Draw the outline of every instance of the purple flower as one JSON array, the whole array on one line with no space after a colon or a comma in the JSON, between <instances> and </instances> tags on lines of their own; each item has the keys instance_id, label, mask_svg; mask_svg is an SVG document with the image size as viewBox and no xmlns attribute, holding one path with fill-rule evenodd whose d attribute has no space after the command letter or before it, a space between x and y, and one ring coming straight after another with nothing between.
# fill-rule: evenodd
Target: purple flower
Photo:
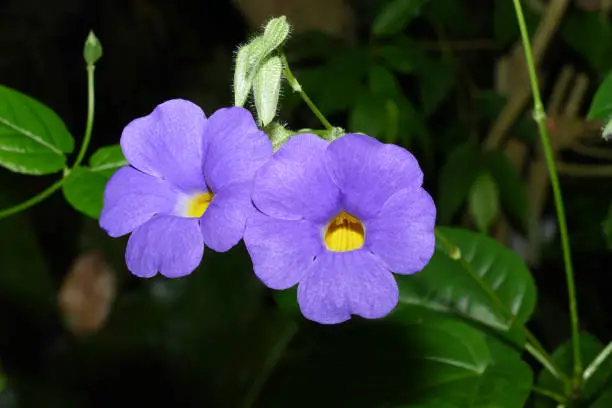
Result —
<instances>
[{"instance_id":1,"label":"purple flower","mask_svg":"<svg viewBox=\"0 0 612 408\"><path fill-rule=\"evenodd\" d=\"M286 289L298 284L298 302L304 317L321 323L332 324L349 320L352 314L368 318L379 318L388 314L398 303L398 287L392 273L411 274L422 270L433 255L435 243L434 228L436 209L431 197L422 187L423 175L415 158L406 150L394 145L382 143L368 136L357 134L348 134L330 143L310 134L293 136L255 175L252 200L259 210L247 222L244 240L252 259L256 275L271 289Z\"/></svg>"},{"instance_id":2,"label":"purple flower","mask_svg":"<svg viewBox=\"0 0 612 408\"><path fill-rule=\"evenodd\" d=\"M251 114L243 108L226 108L216 111L209 119L197 105L185 100L170 100L156 107L151 114L134 120L125 127L121 137L122 150L130 166L119 169L109 181L106 187L100 225L112 238L131 233L126 250L126 263L131 272L140 277L153 277L157 272L172 278L188 275L200 264L205 245L220 252L227 251L242 239L247 216L253 209L250 198L254 173L261 165L272 157L272 146L266 135L259 130Z\"/></svg>"}]
</instances>

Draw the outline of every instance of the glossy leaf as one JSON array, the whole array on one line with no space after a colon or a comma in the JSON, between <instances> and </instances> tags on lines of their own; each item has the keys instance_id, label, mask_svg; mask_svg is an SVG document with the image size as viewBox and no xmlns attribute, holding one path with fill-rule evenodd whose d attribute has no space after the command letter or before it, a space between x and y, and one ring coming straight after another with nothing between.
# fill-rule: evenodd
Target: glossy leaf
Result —
<instances>
[{"instance_id":1,"label":"glossy leaf","mask_svg":"<svg viewBox=\"0 0 612 408\"><path fill-rule=\"evenodd\" d=\"M386 132L387 120L387 116L386 103L388 98L380 95L368 94L362 94L356 101L349 114L349 126L348 131L364 133L370 136L382 139Z\"/></svg>"},{"instance_id":2,"label":"glossy leaf","mask_svg":"<svg viewBox=\"0 0 612 408\"><path fill-rule=\"evenodd\" d=\"M487 233L491 225L499 214L499 191L496 183L492 176L486 172L477 177L470 190L469 197L469 207L470 213L474 219L479 230L484 233Z\"/></svg>"},{"instance_id":3,"label":"glossy leaf","mask_svg":"<svg viewBox=\"0 0 612 408\"><path fill-rule=\"evenodd\" d=\"M503 394L511 401L523 399L524 382L529 387L530 371L524 364L517 369L518 354L508 351L490 353L487 342L481 332L462 322L438 317L397 325L390 321L354 322L337 326L305 326L296 336L263 390L256 407L337 407L341 406L360 407L489 407L490 402L502 403L501 407L514 408L520 406L501 402L497 398ZM515 388L520 389L521 397L512 397ZM524 377L520 380L508 381L518 374Z\"/></svg>"},{"instance_id":4,"label":"glossy leaf","mask_svg":"<svg viewBox=\"0 0 612 408\"><path fill-rule=\"evenodd\" d=\"M99 217L103 204L103 195L106 184L113 173L119 168L128 164L123 155L119 145L114 145L101 148L92 155L89 167L80 167L73 169L67 177L62 188L66 200L77 210L95 219Z\"/></svg>"},{"instance_id":5,"label":"glossy leaf","mask_svg":"<svg viewBox=\"0 0 612 408\"><path fill-rule=\"evenodd\" d=\"M437 205L439 222L443 224L448 224L463 205L467 198L471 187L478 176L484 168L483 160L480 152L475 144L469 142L455 148L448 156L445 163L440 171L438 186L438 196Z\"/></svg>"},{"instance_id":6,"label":"glossy leaf","mask_svg":"<svg viewBox=\"0 0 612 408\"><path fill-rule=\"evenodd\" d=\"M610 72L599 86L595 94L587 115L588 119L598 119L609 120L612 116L612 72Z\"/></svg>"},{"instance_id":7,"label":"glossy leaf","mask_svg":"<svg viewBox=\"0 0 612 408\"><path fill-rule=\"evenodd\" d=\"M72 152L74 145L73 139L62 120L49 108L36 100L15 90L0 85L0 165L14 172L37 175L53 173L62 169L66 162L65 154Z\"/></svg>"},{"instance_id":8,"label":"glossy leaf","mask_svg":"<svg viewBox=\"0 0 612 408\"><path fill-rule=\"evenodd\" d=\"M120 144L106 146L99 149L92 155L89 161L90 169L92 171L103 174L109 177L119 168L129 164L123 155Z\"/></svg>"},{"instance_id":9,"label":"glossy leaf","mask_svg":"<svg viewBox=\"0 0 612 408\"><path fill-rule=\"evenodd\" d=\"M377 36L387 36L395 34L404 30L411 20L418 15L422 7L426 0L392 0L386 4L376 17L372 25L372 32Z\"/></svg>"},{"instance_id":10,"label":"glossy leaf","mask_svg":"<svg viewBox=\"0 0 612 408\"><path fill-rule=\"evenodd\" d=\"M521 333L516 331L515 323L523 324L528 321L534 309L536 301L536 289L532 276L523 261L512 251L487 236L466 230L450 228L439 228L438 250L423 271L411 276L396 276L400 289L400 305L395 312L399 317L409 320L421 315L424 309L431 312L442 313L469 320L506 334L520 344ZM448 253L447 245L457 246L457 250Z\"/></svg>"},{"instance_id":11,"label":"glossy leaf","mask_svg":"<svg viewBox=\"0 0 612 408\"><path fill-rule=\"evenodd\" d=\"M612 392L606 382L612 374L612 360L608 359L602 363L600 367L584 385L580 395L581 407L596 408L602 408L608 406L603 403L612 401ZM585 367L600 353L604 346L596 337L586 332L580 332L579 337L582 360ZM573 351L571 339L562 344L552 353L552 357L558 367L570 377L573 375ZM563 384L553 377L551 373L544 369L539 376L537 382L540 387L553 391L564 396ZM536 408L556 408L557 404L549 399L538 396L536 400Z\"/></svg>"}]
</instances>

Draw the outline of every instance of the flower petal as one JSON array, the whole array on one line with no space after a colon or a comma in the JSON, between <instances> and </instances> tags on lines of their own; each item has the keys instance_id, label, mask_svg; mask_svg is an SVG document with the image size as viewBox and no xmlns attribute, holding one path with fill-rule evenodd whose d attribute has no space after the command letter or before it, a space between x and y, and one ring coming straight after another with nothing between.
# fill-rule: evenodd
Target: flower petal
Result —
<instances>
[{"instance_id":1,"label":"flower petal","mask_svg":"<svg viewBox=\"0 0 612 408\"><path fill-rule=\"evenodd\" d=\"M292 221L276 219L256 211L248 219L244 237L245 244L253 263L254 272L265 285L273 289L283 290L291 287L298 283L306 271L313 263L314 259L323 249L319 228L305 220L296 220Z\"/></svg>"},{"instance_id":2,"label":"flower petal","mask_svg":"<svg viewBox=\"0 0 612 408\"><path fill-rule=\"evenodd\" d=\"M433 255L435 247L434 229L436 216L436 207L430 195L423 188L403 189L395 194L386 202L378 215L366 224L366 240L365 245L379 257L383 263L387 265L392 272L403 274L411 274L422 270L427 264Z\"/></svg>"},{"instance_id":3,"label":"flower petal","mask_svg":"<svg viewBox=\"0 0 612 408\"><path fill-rule=\"evenodd\" d=\"M205 160L205 173L207 182L215 194L221 189L231 184L251 181L257 169L272 157L272 144L264 132L259 130L250 112L244 108L236 107L218 109L209 119L206 126L204 136L208 141L208 148Z\"/></svg>"},{"instance_id":4,"label":"flower petal","mask_svg":"<svg viewBox=\"0 0 612 408\"><path fill-rule=\"evenodd\" d=\"M421 187L423 179L423 174L414 156L406 150L393 144L384 144L368 136L359 134L348 134L332 142L326 152L326 165L332 179L338 186L343 194L343 205L346 211L363 220L375 215L391 195L403 188Z\"/></svg>"},{"instance_id":5,"label":"flower petal","mask_svg":"<svg viewBox=\"0 0 612 408\"><path fill-rule=\"evenodd\" d=\"M217 193L200 219L200 225L205 244L212 249L218 252L226 252L238 243L243 237L247 217L254 209L250 198L251 190L251 182L226 187Z\"/></svg>"},{"instance_id":6,"label":"flower petal","mask_svg":"<svg viewBox=\"0 0 612 408\"><path fill-rule=\"evenodd\" d=\"M126 261L128 268L134 275L144 278L152 277L158 272L169 278L175 278L187 275L197 268L202 259L204 248L203 242L197 219L182 218L171 216L156 216L133 232L128 241L126 252Z\"/></svg>"},{"instance_id":7,"label":"flower petal","mask_svg":"<svg viewBox=\"0 0 612 408\"><path fill-rule=\"evenodd\" d=\"M385 317L397 304L399 295L398 286L391 272L386 269L370 252L362 250L340 253L325 252L318 257L298 286L298 301L303 315L310 320L325 324L331 324L340 323L351 318L351 314L358 315L369 319Z\"/></svg>"},{"instance_id":8,"label":"flower petal","mask_svg":"<svg viewBox=\"0 0 612 408\"><path fill-rule=\"evenodd\" d=\"M301 134L292 137L277 151L272 160L263 165L254 178L253 200L258 209L264 213L273 217L288 220L306 219L317 222L328 220L340 212L340 192L329 176L325 167L325 151L330 144L313 134Z\"/></svg>"},{"instance_id":9,"label":"flower petal","mask_svg":"<svg viewBox=\"0 0 612 408\"><path fill-rule=\"evenodd\" d=\"M180 197L180 193L176 190L165 180L148 175L128 166L120 169L111 177L105 188L103 209L100 216L99 225L112 237L117 237L127 234L157 214L171 214Z\"/></svg>"},{"instance_id":10,"label":"flower petal","mask_svg":"<svg viewBox=\"0 0 612 408\"><path fill-rule=\"evenodd\" d=\"M164 178L187 193L199 191L206 191L206 185L203 173L203 151L205 147L203 140L203 133L206 121L205 113L196 105L186 100L174 99L163 103L157 106L151 114L134 120L127 125L123 131L121 138L121 144L122 150L128 162L137 169L150 175Z\"/></svg>"}]
</instances>

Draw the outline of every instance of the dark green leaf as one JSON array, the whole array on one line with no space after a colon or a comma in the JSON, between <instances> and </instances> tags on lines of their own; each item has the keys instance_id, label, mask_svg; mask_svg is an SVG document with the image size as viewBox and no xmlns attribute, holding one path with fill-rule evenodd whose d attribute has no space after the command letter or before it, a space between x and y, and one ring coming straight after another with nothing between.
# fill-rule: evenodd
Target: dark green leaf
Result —
<instances>
[{"instance_id":1,"label":"dark green leaf","mask_svg":"<svg viewBox=\"0 0 612 408\"><path fill-rule=\"evenodd\" d=\"M452 66L446 60L429 58L421 62L423 65L417 73L420 79L419 83L420 89L421 99L423 106L423 110L426 116L433 114L450 93L455 85L455 77Z\"/></svg>"},{"instance_id":2,"label":"dark green leaf","mask_svg":"<svg viewBox=\"0 0 612 408\"><path fill-rule=\"evenodd\" d=\"M563 18L560 28L561 38L572 48L586 59L594 69L601 73L607 73L612 67L612 28L606 18L598 12L577 11L573 11Z\"/></svg>"},{"instance_id":3,"label":"dark green leaf","mask_svg":"<svg viewBox=\"0 0 612 408\"><path fill-rule=\"evenodd\" d=\"M364 133L373 137L382 139L386 132L386 128L388 120L385 106L388 99L382 96L365 93L360 95L349 113L349 131Z\"/></svg>"},{"instance_id":4,"label":"dark green leaf","mask_svg":"<svg viewBox=\"0 0 612 408\"><path fill-rule=\"evenodd\" d=\"M455 148L450 154L440 172L438 187L438 196L437 205L439 222L443 224L448 224L463 205L468 195L470 188L478 176L484 168L483 160L477 145L473 143L469 142Z\"/></svg>"},{"instance_id":5,"label":"dark green leaf","mask_svg":"<svg viewBox=\"0 0 612 408\"><path fill-rule=\"evenodd\" d=\"M412 73L414 62L412 53L404 47L392 44L382 46L379 51L381 57L390 68L400 73L407 74Z\"/></svg>"},{"instance_id":6,"label":"dark green leaf","mask_svg":"<svg viewBox=\"0 0 612 408\"><path fill-rule=\"evenodd\" d=\"M103 195L106 184L113 173L119 168L128 164L123 155L119 145L112 145L100 149L93 154L90 160L90 167L80 167L73 169L67 177L62 188L65 198L74 208L95 219L99 217L103 204Z\"/></svg>"},{"instance_id":7,"label":"dark green leaf","mask_svg":"<svg viewBox=\"0 0 612 408\"><path fill-rule=\"evenodd\" d=\"M528 220L529 208L529 203L525 186L516 168L509 160L505 152L497 150L487 151L487 168L494 178L499 188L499 194L502 207L505 214L521 228L526 229Z\"/></svg>"},{"instance_id":8,"label":"dark green leaf","mask_svg":"<svg viewBox=\"0 0 612 408\"><path fill-rule=\"evenodd\" d=\"M447 228L438 228L439 234L459 249L451 255L460 260L453 259L443 250L438 250L424 270L412 276L395 276L400 286L400 307L393 313L404 319L410 320L429 312L445 313L480 324L503 333L519 343L522 336L520 332L515 332L515 323L523 324L528 320L534 310L536 299L536 289L532 276L522 260L513 252L487 236L466 230ZM445 247L445 242L438 242L441 248ZM494 293L498 301L490 295Z\"/></svg>"},{"instance_id":9,"label":"dark green leaf","mask_svg":"<svg viewBox=\"0 0 612 408\"><path fill-rule=\"evenodd\" d=\"M100 148L92 155L89 161L90 170L96 172L101 173L109 177L119 168L128 165L128 163L123 154L120 145L116 144Z\"/></svg>"},{"instance_id":10,"label":"dark green leaf","mask_svg":"<svg viewBox=\"0 0 612 408\"><path fill-rule=\"evenodd\" d=\"M598 119L609 120L612 116L612 72L610 72L598 88L596 92L586 118L590 119Z\"/></svg>"},{"instance_id":11,"label":"dark green leaf","mask_svg":"<svg viewBox=\"0 0 612 408\"><path fill-rule=\"evenodd\" d=\"M374 94L391 98L395 98L402 94L401 88L394 75L386 68L380 65L373 65L370 69L368 75L368 80L370 91Z\"/></svg>"},{"instance_id":12,"label":"dark green leaf","mask_svg":"<svg viewBox=\"0 0 612 408\"><path fill-rule=\"evenodd\" d=\"M468 202L470 213L474 219L477 227L482 232L487 233L491 225L495 220L499 213L499 192L497 184L491 175L487 173L482 173L474 182L470 190Z\"/></svg>"},{"instance_id":13,"label":"dark green leaf","mask_svg":"<svg viewBox=\"0 0 612 408\"><path fill-rule=\"evenodd\" d=\"M10 88L0 86L0 165L12 171L27 174L47 174L57 172L64 167L66 159L64 154L72 152L74 144L73 139L62 120L49 108L32 98Z\"/></svg>"},{"instance_id":14,"label":"dark green leaf","mask_svg":"<svg viewBox=\"0 0 612 408\"><path fill-rule=\"evenodd\" d=\"M420 13L421 7L425 4L426 0L392 0L386 4L376 17L372 25L372 32L377 36L386 36L396 34L404 30L412 19Z\"/></svg>"},{"instance_id":15,"label":"dark green leaf","mask_svg":"<svg viewBox=\"0 0 612 408\"><path fill-rule=\"evenodd\" d=\"M95 219L98 219L103 206L103 192L108 179L104 174L94 172L88 168L84 167L77 167L70 172L62 187L65 198L75 209Z\"/></svg>"}]
</instances>

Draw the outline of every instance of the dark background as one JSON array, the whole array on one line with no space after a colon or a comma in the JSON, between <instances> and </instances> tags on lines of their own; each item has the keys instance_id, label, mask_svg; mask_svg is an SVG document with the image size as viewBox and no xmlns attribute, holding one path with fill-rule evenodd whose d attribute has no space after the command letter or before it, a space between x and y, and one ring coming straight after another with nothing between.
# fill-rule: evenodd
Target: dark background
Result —
<instances>
[{"instance_id":1,"label":"dark background","mask_svg":"<svg viewBox=\"0 0 612 408\"><path fill-rule=\"evenodd\" d=\"M11 384L0 397L0 406L99 407L122 403L144 406L240 406L251 392L255 401L260 390L256 384L265 354L294 325L275 311L270 293L252 276L244 248L239 247L222 257L208 250L203 266L187 280L168 281L158 277L148 281L134 280L125 269L122 258L125 240L110 240L98 229L95 221L76 213L59 193L15 219L0 221L0 362ZM172 98L187 98L201 105L207 113L232 103L232 59L237 45L244 42L255 28L233 4L221 1L105 0L0 0L0 83L32 96L53 108L64 120L79 144L85 125L86 77L81 48L89 30L93 29L104 46L104 55L96 67L96 118L90 153L99 147L117 143L123 127L134 118L148 114L159 103ZM479 89L493 89L495 61L507 52L518 37L513 14L500 12L499 2L438 0L460 8L465 13L456 17L439 6L409 26L408 35L433 49L434 58L440 58L440 29L446 41L491 38L491 46L455 53L448 74L454 78L453 85L431 115L424 118L430 140L428 144L399 140L413 151L426 169L426 187L435 197L439 172L452 148L472 135L482 135L495 116L481 114L477 103L464 100L469 82ZM601 228L611 197L608 178L562 178L567 207L581 311L581 326L603 339L611 339L609 279L611 260ZM79 255L91 250L101 251L116 277L110 318L83 336L57 307L57 296ZM290 41L287 53L295 62L296 74L302 73L315 96L317 83L306 70L322 65L336 49L349 50L369 45L371 24L379 5L366 0L349 2L351 27L334 39L302 29ZM562 259L557 235L544 247L542 264L532 268L540 291L539 308L533 320L532 328L550 350L566 340L568 329ZM571 64L592 79L583 114L597 85L611 65L608 60L594 64L590 44L579 50L562 34L554 37L543 66L552 77L565 64ZM0 169L2 208L38 193L55 180L55 176L33 177L16 175ZM351 338L356 322L334 331L305 323L320 344L340 344L350 338L354 348L368 347L368 335L387 331L383 322L368 327L363 337ZM295 128L317 126L308 111L286 89L281 117ZM419 78L399 77L403 92L411 99L418 99ZM329 118L338 126L349 126L348 109L329 109ZM348 355L334 355L326 359L328 366L347 365L351 359ZM588 40L609 48L610 40L587 33ZM586 13L584 5L574 2L567 13ZM371 356L354 367L375 366L376 356ZM359 66L347 64L339 71L347 76ZM528 122L525 134L535 136L535 127ZM554 207L548 202L544 215L554 216ZM466 224L460 214L452 223ZM369 376L385 376L374 369ZM366 378L354 379L353 388ZM544 86L545 97L553 90ZM389 344L400 349L409 345Z\"/></svg>"}]
</instances>

